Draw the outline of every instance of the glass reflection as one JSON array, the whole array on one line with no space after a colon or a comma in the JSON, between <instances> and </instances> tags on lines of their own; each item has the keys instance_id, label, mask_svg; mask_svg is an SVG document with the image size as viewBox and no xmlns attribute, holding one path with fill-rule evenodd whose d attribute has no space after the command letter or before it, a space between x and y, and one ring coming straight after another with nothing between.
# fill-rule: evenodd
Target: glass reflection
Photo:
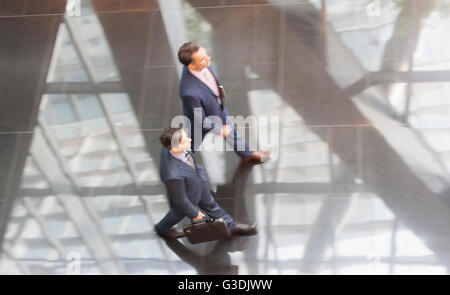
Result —
<instances>
[{"instance_id":1,"label":"glass reflection","mask_svg":"<svg viewBox=\"0 0 450 295\"><path fill-rule=\"evenodd\" d=\"M447 230L450 214L448 203L450 156L448 79L449 61L448 39L444 38L449 19L444 12L448 7L445 1L431 1L422 7L419 1L384 1L381 17L367 17L365 5L355 5L354 1L311 1L300 4L196 9L196 1L166 1L163 11L151 12L149 17L161 17L163 25L157 33L167 35L165 56L170 55L172 64L156 66L175 70L177 44L186 39L196 39L207 46L215 60L215 67L235 93L230 108L235 114L280 117L280 157L276 162L257 166L233 165L227 155L219 159L202 157L205 166L214 167L226 163L227 176L212 183L215 199L241 222L258 222L259 234L253 238L191 246L184 240L165 242L155 236L151 228L166 212L167 204L158 174L158 130L142 130L124 83L125 76L119 69L101 23L89 1L83 1L83 17L65 18L59 27L31 147L24 168L19 195L14 204L2 245L0 273L66 273L67 255L72 252L81 253L83 274L384 274L446 274L450 265ZM172 117L181 111L155 96ZM236 59L228 58L227 52L240 53ZM246 19L245 26L232 22ZM131 78L147 82L137 74ZM150 38L146 29L142 38Z\"/></svg>"}]
</instances>

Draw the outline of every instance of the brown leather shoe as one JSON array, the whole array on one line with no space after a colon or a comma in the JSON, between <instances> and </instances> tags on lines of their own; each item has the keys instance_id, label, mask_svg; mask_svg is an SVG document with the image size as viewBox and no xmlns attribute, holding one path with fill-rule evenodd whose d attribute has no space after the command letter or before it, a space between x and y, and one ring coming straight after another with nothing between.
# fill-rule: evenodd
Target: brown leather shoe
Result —
<instances>
[{"instance_id":1,"label":"brown leather shoe","mask_svg":"<svg viewBox=\"0 0 450 295\"><path fill-rule=\"evenodd\" d=\"M248 236L257 234L256 224L250 225L244 224L240 224L240 223L236 225L236 226L231 232L232 235L237 235Z\"/></svg>"},{"instance_id":2,"label":"brown leather shoe","mask_svg":"<svg viewBox=\"0 0 450 295\"><path fill-rule=\"evenodd\" d=\"M174 228L169 229L167 232L160 232L155 225L154 229L157 234L161 237L165 239L177 239L183 237L184 237L184 233L178 231Z\"/></svg>"},{"instance_id":3,"label":"brown leather shoe","mask_svg":"<svg viewBox=\"0 0 450 295\"><path fill-rule=\"evenodd\" d=\"M242 162L246 163L251 162L261 163L265 161L269 158L270 154L270 151L255 151L251 156L242 158Z\"/></svg>"}]
</instances>

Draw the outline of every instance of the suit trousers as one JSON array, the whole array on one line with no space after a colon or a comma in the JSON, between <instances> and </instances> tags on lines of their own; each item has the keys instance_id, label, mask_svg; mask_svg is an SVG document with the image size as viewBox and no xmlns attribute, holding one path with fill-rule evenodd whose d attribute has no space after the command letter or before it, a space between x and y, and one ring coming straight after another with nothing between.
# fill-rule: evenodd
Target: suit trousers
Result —
<instances>
[{"instance_id":1,"label":"suit trousers","mask_svg":"<svg viewBox=\"0 0 450 295\"><path fill-rule=\"evenodd\" d=\"M208 184L207 182L202 182L202 186L203 184L201 199L198 206L203 212L214 219L223 218L227 224L230 231L236 227L237 223L225 210L220 207L211 195ZM185 216L178 215L171 209L160 222L156 225L157 229L161 232L166 232L176 224L180 222Z\"/></svg>"},{"instance_id":2,"label":"suit trousers","mask_svg":"<svg viewBox=\"0 0 450 295\"><path fill-rule=\"evenodd\" d=\"M233 148L236 154L242 158L243 157L248 157L252 156L253 153L245 142L238 134L235 128L233 127L231 132L225 139L228 145L233 146ZM223 111L225 118L229 117L229 114L226 108L224 106Z\"/></svg>"},{"instance_id":3,"label":"suit trousers","mask_svg":"<svg viewBox=\"0 0 450 295\"><path fill-rule=\"evenodd\" d=\"M237 133L236 129L234 127L232 131L225 139L225 141L231 146L233 146L233 148L236 154L240 157L248 157L252 156L253 152L250 151L248 146L245 142Z\"/></svg>"}]
</instances>

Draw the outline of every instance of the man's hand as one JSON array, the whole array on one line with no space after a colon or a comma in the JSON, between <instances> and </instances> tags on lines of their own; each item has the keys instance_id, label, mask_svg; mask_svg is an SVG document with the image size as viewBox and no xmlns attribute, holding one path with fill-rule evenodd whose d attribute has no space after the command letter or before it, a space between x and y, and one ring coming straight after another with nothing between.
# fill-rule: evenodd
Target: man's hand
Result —
<instances>
[{"instance_id":1,"label":"man's hand","mask_svg":"<svg viewBox=\"0 0 450 295\"><path fill-rule=\"evenodd\" d=\"M194 218L193 221L197 221L202 220L204 216L202 212L200 210L197 216L197 217Z\"/></svg>"},{"instance_id":2,"label":"man's hand","mask_svg":"<svg viewBox=\"0 0 450 295\"><path fill-rule=\"evenodd\" d=\"M222 128L221 134L223 137L227 137L231 132L232 130L231 126L227 125L224 125Z\"/></svg>"}]
</instances>

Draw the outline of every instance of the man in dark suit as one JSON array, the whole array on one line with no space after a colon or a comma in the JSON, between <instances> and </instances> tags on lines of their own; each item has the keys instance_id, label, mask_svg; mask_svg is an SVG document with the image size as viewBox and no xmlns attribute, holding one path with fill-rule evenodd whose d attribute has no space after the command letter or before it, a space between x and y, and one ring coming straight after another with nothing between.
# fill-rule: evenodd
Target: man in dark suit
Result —
<instances>
[{"instance_id":1,"label":"man in dark suit","mask_svg":"<svg viewBox=\"0 0 450 295\"><path fill-rule=\"evenodd\" d=\"M187 42L180 47L178 54L179 61L184 65L180 85L180 94L183 104L184 115L189 118L191 125L191 137L203 139L207 132L213 131L224 137L227 143L233 146L235 152L241 157L244 162L250 161L261 162L268 158L270 153L261 151L250 151L248 145L240 138L230 122L226 120L229 115L225 106L224 107L225 92L216 75L210 66L211 64L210 58L205 49L194 42ZM201 137L195 134L195 124L202 126ZM192 150L195 152L202 142L192 142ZM211 115L220 118L221 124L218 124L209 118Z\"/></svg>"},{"instance_id":2,"label":"man in dark suit","mask_svg":"<svg viewBox=\"0 0 450 295\"><path fill-rule=\"evenodd\" d=\"M256 234L256 225L247 225L238 223L225 211L218 205L211 195L209 189L208 181L205 170L201 165L197 165L192 154L189 150L191 145L191 140L182 128L168 128L163 130L160 140L164 147L161 152L160 171L161 179L164 183L166 187L170 208L170 210L160 222L155 226L155 230L161 237L168 238L177 238L183 235L172 227L179 222L186 216L195 221L201 220L204 216L200 209L206 214L214 219L223 218L227 224L230 230L232 235L251 235Z\"/></svg>"}]
</instances>

